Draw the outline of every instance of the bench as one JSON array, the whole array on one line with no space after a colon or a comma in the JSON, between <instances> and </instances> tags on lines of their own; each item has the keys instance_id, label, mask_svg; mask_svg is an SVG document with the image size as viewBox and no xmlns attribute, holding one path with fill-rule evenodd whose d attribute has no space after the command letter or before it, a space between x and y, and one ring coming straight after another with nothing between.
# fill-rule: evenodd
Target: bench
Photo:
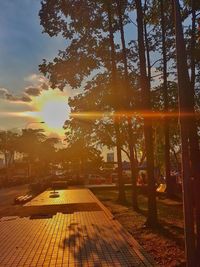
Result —
<instances>
[{"instance_id":1,"label":"bench","mask_svg":"<svg viewBox=\"0 0 200 267\"><path fill-rule=\"evenodd\" d=\"M29 194L25 195L19 196L14 199L14 203L17 204L22 204L27 202L31 200L33 196L31 195L27 195Z\"/></svg>"}]
</instances>

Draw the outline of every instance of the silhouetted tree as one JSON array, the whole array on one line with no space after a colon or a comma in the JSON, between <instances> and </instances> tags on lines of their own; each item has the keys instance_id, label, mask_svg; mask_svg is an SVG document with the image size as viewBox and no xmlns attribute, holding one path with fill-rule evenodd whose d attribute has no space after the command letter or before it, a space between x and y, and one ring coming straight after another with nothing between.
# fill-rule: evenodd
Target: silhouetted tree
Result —
<instances>
[{"instance_id":1,"label":"silhouetted tree","mask_svg":"<svg viewBox=\"0 0 200 267\"><path fill-rule=\"evenodd\" d=\"M199 250L196 250L195 245L194 227L193 200L191 188L192 188L192 177L194 178L195 192L199 189L199 176L195 171L197 170L196 159L193 158L195 153L196 156L199 156L199 146L197 136L195 123L194 104L194 95L191 91L191 84L188 71L186 50L185 45L182 24L181 16L180 5L178 0L174 0L175 27L176 31L176 42L177 64L179 94L180 121L181 131L182 155L183 186L183 193L185 217L186 248L186 253L188 266L199 266L199 260L197 256ZM199 248L199 214L199 200L195 199L196 208L197 230L197 248ZM191 158L191 170L190 167L190 156ZM194 142L197 145L194 148ZM195 255L196 257L196 263L195 260ZM188 128L190 124L190 129Z\"/></svg>"},{"instance_id":2,"label":"silhouetted tree","mask_svg":"<svg viewBox=\"0 0 200 267\"><path fill-rule=\"evenodd\" d=\"M155 189L154 166L154 157L153 140L153 136L152 123L151 118L146 116L147 115L152 112L149 80L147 76L146 67L145 49L144 40L144 34L143 11L142 7L141 0L136 0L137 19L138 31L138 40L139 54L140 76L140 82L142 93L143 108L144 118L144 131L145 141L146 153L147 163L148 185L148 213L147 224L154 227L157 223L157 216L156 197Z\"/></svg>"},{"instance_id":3,"label":"silhouetted tree","mask_svg":"<svg viewBox=\"0 0 200 267\"><path fill-rule=\"evenodd\" d=\"M134 140L132 123L132 119L131 112L133 113L133 101L132 97L133 95L131 91L132 90L131 85L129 79L128 67L127 56L125 39L124 28L124 22L122 10L123 2L121 5L121 1L117 0L117 6L119 21L119 28L120 32L122 49L122 53L124 68L124 80L125 88L124 92L125 98L125 105L124 109L128 114L127 118L128 126L128 136L129 140L128 142L129 146L130 160L131 166L132 186L132 202L133 208L137 210L138 209L137 196L137 189L136 185L137 181L137 169L135 157L134 152Z\"/></svg>"}]
</instances>

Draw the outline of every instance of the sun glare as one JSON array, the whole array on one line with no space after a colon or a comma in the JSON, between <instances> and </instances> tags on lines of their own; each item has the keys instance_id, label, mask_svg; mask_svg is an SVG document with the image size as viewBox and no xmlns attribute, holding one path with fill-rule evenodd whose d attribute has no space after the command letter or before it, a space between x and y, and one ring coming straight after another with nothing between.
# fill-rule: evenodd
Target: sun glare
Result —
<instances>
[{"instance_id":1,"label":"sun glare","mask_svg":"<svg viewBox=\"0 0 200 267\"><path fill-rule=\"evenodd\" d=\"M42 120L43 121L47 124L48 127L54 129L58 129L62 128L67 117L67 113L66 102L65 102L60 99L56 100L55 98L55 100L51 100L48 102L44 103L44 104L41 111L39 112Z\"/></svg>"},{"instance_id":2,"label":"sun glare","mask_svg":"<svg viewBox=\"0 0 200 267\"><path fill-rule=\"evenodd\" d=\"M44 91L38 96L33 98L33 104L35 108L38 111L34 112L33 112L36 118L40 121L44 121L44 127L47 132L52 132L61 135L64 133L63 128L64 123L69 116L70 109L67 103L67 98L66 94L63 93L58 90L47 90L49 91Z\"/></svg>"}]
</instances>

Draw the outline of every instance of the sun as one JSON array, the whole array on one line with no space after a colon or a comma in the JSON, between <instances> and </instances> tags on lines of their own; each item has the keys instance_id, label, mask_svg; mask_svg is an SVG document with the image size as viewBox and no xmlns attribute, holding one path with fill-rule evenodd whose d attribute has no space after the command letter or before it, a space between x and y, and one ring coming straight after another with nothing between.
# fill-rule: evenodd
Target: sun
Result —
<instances>
[{"instance_id":1,"label":"sun","mask_svg":"<svg viewBox=\"0 0 200 267\"><path fill-rule=\"evenodd\" d=\"M42 106L42 108L40 112L39 112L41 119L41 120L45 122L49 128L54 129L59 129L63 127L65 121L66 121L68 114L66 106L66 102L63 101L63 99L53 99L48 101Z\"/></svg>"},{"instance_id":2,"label":"sun","mask_svg":"<svg viewBox=\"0 0 200 267\"><path fill-rule=\"evenodd\" d=\"M57 89L55 90L51 89L47 91L43 91L39 96L32 98L32 103L36 111L37 112L32 112L37 120L40 121L44 122L43 126L46 131L50 133L55 133L59 135L63 135L64 131L63 127L65 122L69 117L70 109L68 105L67 98L66 94Z\"/></svg>"}]
</instances>

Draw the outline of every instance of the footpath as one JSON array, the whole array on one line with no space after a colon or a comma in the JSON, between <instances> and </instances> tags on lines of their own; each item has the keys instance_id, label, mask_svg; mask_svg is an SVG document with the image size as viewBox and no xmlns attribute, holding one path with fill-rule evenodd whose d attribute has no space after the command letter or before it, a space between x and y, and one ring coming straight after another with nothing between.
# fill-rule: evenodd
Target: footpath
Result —
<instances>
[{"instance_id":1,"label":"footpath","mask_svg":"<svg viewBox=\"0 0 200 267\"><path fill-rule=\"evenodd\" d=\"M0 218L0 267L7 267L24 266L28 267L41 266L58 267L81 266L85 267L116 266L128 266L132 267L143 266L154 266L152 261L141 246L135 240L114 218L108 210L94 195L89 189L71 189L67 190L56 190L56 194L50 191L46 191L36 197L24 205L25 217L12 216Z\"/></svg>"}]
</instances>

